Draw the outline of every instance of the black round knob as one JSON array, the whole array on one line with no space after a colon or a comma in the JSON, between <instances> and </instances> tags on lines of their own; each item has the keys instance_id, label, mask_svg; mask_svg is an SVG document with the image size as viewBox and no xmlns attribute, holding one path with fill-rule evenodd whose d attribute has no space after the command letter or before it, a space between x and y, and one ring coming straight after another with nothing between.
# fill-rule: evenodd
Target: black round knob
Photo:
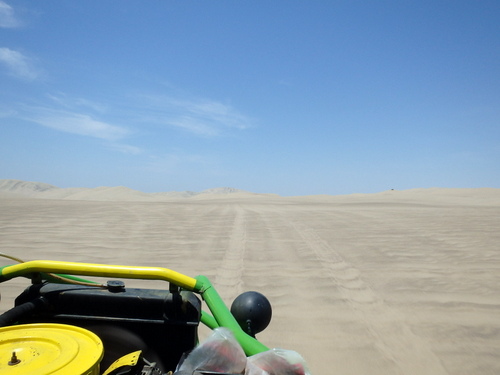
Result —
<instances>
[{"instance_id":1,"label":"black round knob","mask_svg":"<svg viewBox=\"0 0 500 375\"><path fill-rule=\"evenodd\" d=\"M247 333L252 336L264 330L270 323L272 315L272 309L269 300L261 293L253 291L249 291L241 294L234 300L231 306L231 312L242 329Z\"/></svg>"}]
</instances>

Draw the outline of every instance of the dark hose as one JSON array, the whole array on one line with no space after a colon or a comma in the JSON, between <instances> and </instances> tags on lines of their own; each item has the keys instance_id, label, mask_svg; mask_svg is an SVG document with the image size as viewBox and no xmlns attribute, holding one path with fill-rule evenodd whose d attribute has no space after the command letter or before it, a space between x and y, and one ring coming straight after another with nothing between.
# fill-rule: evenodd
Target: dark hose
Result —
<instances>
[{"instance_id":1,"label":"dark hose","mask_svg":"<svg viewBox=\"0 0 500 375\"><path fill-rule=\"evenodd\" d=\"M16 306L0 315L0 327L4 327L10 325L14 323L21 318L31 313L41 311L47 306L47 301L43 297L39 297L31 301L24 303L18 306Z\"/></svg>"}]
</instances>

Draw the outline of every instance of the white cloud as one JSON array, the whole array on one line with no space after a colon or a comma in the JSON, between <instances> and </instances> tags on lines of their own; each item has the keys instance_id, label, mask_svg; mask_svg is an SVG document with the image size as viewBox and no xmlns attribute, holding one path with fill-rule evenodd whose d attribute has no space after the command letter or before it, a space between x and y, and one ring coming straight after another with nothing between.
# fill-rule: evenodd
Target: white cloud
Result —
<instances>
[{"instance_id":1,"label":"white cloud","mask_svg":"<svg viewBox=\"0 0 500 375\"><path fill-rule=\"evenodd\" d=\"M30 60L20 52L4 47L0 47L0 63L3 63L10 71L12 75L22 79L29 80L33 80L39 77L40 73L32 64Z\"/></svg>"},{"instance_id":2,"label":"white cloud","mask_svg":"<svg viewBox=\"0 0 500 375\"><path fill-rule=\"evenodd\" d=\"M3 1L0 0L0 27L5 28L13 28L21 26L21 22L15 17L13 8L9 5Z\"/></svg>"},{"instance_id":3,"label":"white cloud","mask_svg":"<svg viewBox=\"0 0 500 375\"><path fill-rule=\"evenodd\" d=\"M47 97L57 104L62 106L68 109L82 108L86 109L90 109L96 112L105 112L106 107L100 103L90 100L83 98L76 98L72 97L60 92L56 94L46 94Z\"/></svg>"},{"instance_id":4,"label":"white cloud","mask_svg":"<svg viewBox=\"0 0 500 375\"><path fill-rule=\"evenodd\" d=\"M178 107L193 115L194 117L216 123L226 127L244 129L248 127L248 120L229 106L215 101L204 100L196 102L194 101L174 102Z\"/></svg>"},{"instance_id":5,"label":"white cloud","mask_svg":"<svg viewBox=\"0 0 500 375\"><path fill-rule=\"evenodd\" d=\"M127 127L115 125L100 120L95 117L97 112L97 117L105 112L105 106L93 101L82 98L75 98L62 93L55 94L46 94L52 103L42 106L28 106L20 107L20 117L24 119L59 131L111 141L116 141L124 138L128 136L132 133ZM114 144L109 147L122 152L137 154L140 150L131 146ZM54 102L57 106L51 106Z\"/></svg>"},{"instance_id":6,"label":"white cloud","mask_svg":"<svg viewBox=\"0 0 500 375\"><path fill-rule=\"evenodd\" d=\"M46 109L38 109L31 115L27 119L31 121L53 129L69 133L97 138L112 141L124 138L131 133L127 128L114 125L93 119L91 116L84 114Z\"/></svg>"},{"instance_id":7,"label":"white cloud","mask_svg":"<svg viewBox=\"0 0 500 375\"><path fill-rule=\"evenodd\" d=\"M142 149L138 147L126 144L112 143L107 146L111 149L125 154L138 155L143 153Z\"/></svg>"},{"instance_id":8,"label":"white cloud","mask_svg":"<svg viewBox=\"0 0 500 375\"><path fill-rule=\"evenodd\" d=\"M0 107L0 118L7 118L14 117L17 113L17 111L11 108L4 108Z\"/></svg>"},{"instance_id":9,"label":"white cloud","mask_svg":"<svg viewBox=\"0 0 500 375\"><path fill-rule=\"evenodd\" d=\"M220 131L217 126L209 123L205 120L192 116L180 116L175 118L165 121L166 124L174 126L195 134L205 136L213 136L217 135Z\"/></svg>"},{"instance_id":10,"label":"white cloud","mask_svg":"<svg viewBox=\"0 0 500 375\"><path fill-rule=\"evenodd\" d=\"M144 121L173 126L177 127L197 135L204 136L216 136L224 133L231 129L243 130L249 128L251 123L250 119L240 113L230 106L216 101L208 100L180 100L162 96L145 96L144 108L141 108L142 116Z\"/></svg>"}]
</instances>

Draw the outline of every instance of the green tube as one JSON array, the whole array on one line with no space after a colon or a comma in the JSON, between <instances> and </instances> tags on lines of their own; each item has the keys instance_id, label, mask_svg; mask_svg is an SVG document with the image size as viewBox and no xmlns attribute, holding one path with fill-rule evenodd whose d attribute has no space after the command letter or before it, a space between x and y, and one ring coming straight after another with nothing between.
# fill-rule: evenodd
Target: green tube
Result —
<instances>
[{"instance_id":1,"label":"green tube","mask_svg":"<svg viewBox=\"0 0 500 375\"><path fill-rule=\"evenodd\" d=\"M219 326L215 318L208 313L204 311L202 311L201 316L201 322L207 326L208 328L213 329L220 327Z\"/></svg>"},{"instance_id":2,"label":"green tube","mask_svg":"<svg viewBox=\"0 0 500 375\"><path fill-rule=\"evenodd\" d=\"M205 276L199 276L195 279L203 285L200 293L213 315L213 317L219 326L229 328L233 333L236 339L241 345L247 356L249 356L269 350L269 348L244 332L239 325L221 298L216 290Z\"/></svg>"}]
</instances>

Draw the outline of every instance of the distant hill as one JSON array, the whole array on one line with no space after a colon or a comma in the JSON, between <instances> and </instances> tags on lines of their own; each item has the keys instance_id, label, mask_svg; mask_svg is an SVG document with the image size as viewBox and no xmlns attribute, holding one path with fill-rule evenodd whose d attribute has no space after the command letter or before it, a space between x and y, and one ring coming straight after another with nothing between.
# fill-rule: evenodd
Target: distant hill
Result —
<instances>
[{"instance_id":1,"label":"distant hill","mask_svg":"<svg viewBox=\"0 0 500 375\"><path fill-rule=\"evenodd\" d=\"M168 201L180 199L197 198L203 199L218 198L230 195L234 195L239 197L250 196L267 196L267 194L259 194L229 187L212 188L201 192L184 191L182 192L170 192L146 193L121 186L115 187L79 188L60 188L46 183L25 181L10 179L0 179L0 192L14 196L47 199L83 200L88 201Z\"/></svg>"},{"instance_id":2,"label":"distant hill","mask_svg":"<svg viewBox=\"0 0 500 375\"><path fill-rule=\"evenodd\" d=\"M10 179L4 179L0 181L0 191L8 192L13 193L25 195L31 195L47 191L55 190L60 189L53 185L48 184L39 182L32 182Z\"/></svg>"},{"instance_id":3,"label":"distant hill","mask_svg":"<svg viewBox=\"0 0 500 375\"><path fill-rule=\"evenodd\" d=\"M229 187L223 187L208 189L200 192L186 191L179 191L147 193L131 189L123 186L111 187L81 188L60 188L50 184L9 179L0 179L0 197L48 199L63 200L95 201L167 202L189 200L235 200L252 198L257 199L272 199L276 202L302 203L307 202L311 203L326 202L338 204L349 204L368 203L376 205L383 203L399 204L408 203L421 205L425 202L435 204L444 204L453 203L465 205L469 204L480 205L500 205L500 189L496 188L419 188L404 190L389 190L376 193L364 194L332 195L319 195L284 197L274 194L260 194Z\"/></svg>"}]
</instances>

